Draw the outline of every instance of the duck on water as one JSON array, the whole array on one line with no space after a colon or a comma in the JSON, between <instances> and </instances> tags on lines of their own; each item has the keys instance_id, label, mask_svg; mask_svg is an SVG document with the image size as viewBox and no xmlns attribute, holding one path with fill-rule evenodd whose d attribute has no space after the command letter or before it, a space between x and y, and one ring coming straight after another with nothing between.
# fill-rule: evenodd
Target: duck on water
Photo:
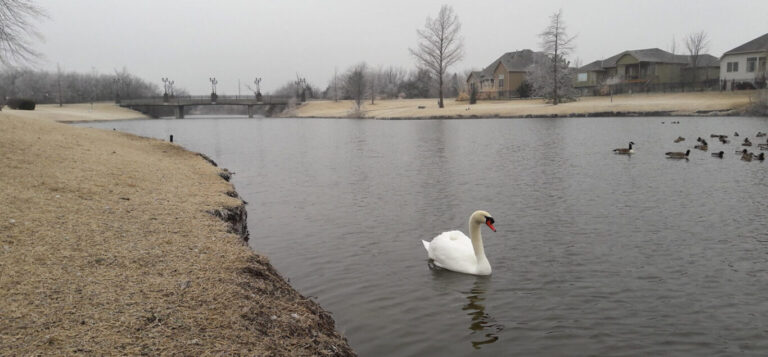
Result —
<instances>
[{"instance_id":1,"label":"duck on water","mask_svg":"<svg viewBox=\"0 0 768 357\"><path fill-rule=\"evenodd\" d=\"M613 152L617 154L629 155L634 153L633 146L635 143L631 141L630 141L628 145L628 148L619 148L613 149Z\"/></svg>"}]
</instances>

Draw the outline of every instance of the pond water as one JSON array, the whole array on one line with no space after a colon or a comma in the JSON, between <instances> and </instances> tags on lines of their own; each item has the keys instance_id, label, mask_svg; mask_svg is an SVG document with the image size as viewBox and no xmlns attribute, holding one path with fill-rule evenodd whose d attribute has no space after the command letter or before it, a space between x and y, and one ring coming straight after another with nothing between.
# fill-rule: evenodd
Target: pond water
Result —
<instances>
[{"instance_id":1,"label":"pond water","mask_svg":"<svg viewBox=\"0 0 768 357\"><path fill-rule=\"evenodd\" d=\"M263 119L212 118L112 122L80 124L160 138L173 134L176 142L193 151L202 151L233 172L236 189L247 202L252 248L265 255L296 288L332 312L338 328L361 356L536 355L695 355L768 354L768 162L744 162L735 153L744 137L763 143L754 133L768 130L768 120L759 118L707 118L606 118L383 121L332 119ZM486 253L493 268L492 277L478 277L429 269L422 242L448 230L467 230L468 215L479 208L491 212L499 232L483 231ZM631 141L636 142L634 156L614 155L611 150ZM692 150L689 160L668 160L663 152ZM732 135L742 133L726 146L709 137L711 133ZM699 135L710 142L709 153L692 149ZM710 156L710 152L726 151L722 160ZM678 135L687 140L673 144Z\"/></svg>"}]
</instances>

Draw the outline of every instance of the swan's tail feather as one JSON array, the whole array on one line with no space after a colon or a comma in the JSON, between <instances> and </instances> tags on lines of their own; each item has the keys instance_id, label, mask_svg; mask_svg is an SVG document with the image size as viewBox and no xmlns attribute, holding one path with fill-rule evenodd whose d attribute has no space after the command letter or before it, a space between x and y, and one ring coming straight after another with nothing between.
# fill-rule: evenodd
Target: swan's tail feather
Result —
<instances>
[{"instance_id":1,"label":"swan's tail feather","mask_svg":"<svg viewBox=\"0 0 768 357\"><path fill-rule=\"evenodd\" d=\"M429 242L422 240L422 242L424 246L427 251L428 255L428 259L434 259L431 253L430 248L430 242Z\"/></svg>"}]
</instances>

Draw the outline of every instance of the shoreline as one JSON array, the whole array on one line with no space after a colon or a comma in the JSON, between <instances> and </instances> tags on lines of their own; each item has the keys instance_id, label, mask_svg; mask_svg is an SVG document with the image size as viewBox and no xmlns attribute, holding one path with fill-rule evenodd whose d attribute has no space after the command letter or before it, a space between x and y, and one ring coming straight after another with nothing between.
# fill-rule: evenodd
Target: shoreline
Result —
<instances>
[{"instance_id":1,"label":"shoreline","mask_svg":"<svg viewBox=\"0 0 768 357\"><path fill-rule=\"evenodd\" d=\"M465 116L461 115L451 116L406 117L376 117L372 118L366 117L362 118L340 117L324 117L308 116L296 117L307 119L356 119L379 120L456 120L479 119L518 119L541 118L584 118L607 117L710 117L715 116L719 117L726 116L750 116L746 113L729 109L722 110L714 110L697 113L677 113L669 111L628 112L601 112L579 113L570 113L566 115L553 114L545 115L536 115L532 114L507 116L494 114L489 116L481 116L473 115Z\"/></svg>"},{"instance_id":2,"label":"shoreline","mask_svg":"<svg viewBox=\"0 0 768 357\"><path fill-rule=\"evenodd\" d=\"M0 154L5 168L0 171L0 200L6 203L0 212L0 308L0 355L9 354L197 354L302 355L354 356L345 338L338 333L332 316L313 300L300 294L273 268L268 259L246 245L248 235L246 203L240 198L225 172L203 154L191 152L175 144L114 131L75 127L55 122L60 114L44 110L39 112L0 111ZM110 113L111 120L126 120L136 112ZM95 120L97 110L86 113L84 121ZM77 117L76 110L69 110L68 119Z\"/></svg>"},{"instance_id":3,"label":"shoreline","mask_svg":"<svg viewBox=\"0 0 768 357\"><path fill-rule=\"evenodd\" d=\"M753 91L734 92L645 93L616 95L612 97L581 97L576 101L553 105L546 103L540 99L523 99L480 101L470 106L467 101L458 102L453 99L445 99L445 108L438 108L436 99L392 99L376 100L375 104L363 103L361 119L401 120L438 119L525 118L603 117L607 116L628 117L657 116L683 117L748 115L743 112L749 106L757 92ZM318 100L307 102L281 115L281 117L312 118L356 118L350 114L353 103L349 100Z\"/></svg>"}]
</instances>

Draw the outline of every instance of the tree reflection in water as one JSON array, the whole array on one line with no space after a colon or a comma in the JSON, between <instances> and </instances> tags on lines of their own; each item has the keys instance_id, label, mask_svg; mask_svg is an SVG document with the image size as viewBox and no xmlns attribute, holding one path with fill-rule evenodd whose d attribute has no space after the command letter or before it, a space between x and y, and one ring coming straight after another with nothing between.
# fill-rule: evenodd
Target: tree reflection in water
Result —
<instances>
[{"instance_id":1,"label":"tree reflection in water","mask_svg":"<svg viewBox=\"0 0 768 357\"><path fill-rule=\"evenodd\" d=\"M470 329L473 336L472 345L475 349L480 349L483 345L493 343L500 339L498 335L505 327L499 323L491 316L485 312L485 295L487 290L486 285L489 279L484 277L478 277L470 291L466 295L468 303L461 308L466 311L471 318ZM478 335L476 339L474 335Z\"/></svg>"}]
</instances>

